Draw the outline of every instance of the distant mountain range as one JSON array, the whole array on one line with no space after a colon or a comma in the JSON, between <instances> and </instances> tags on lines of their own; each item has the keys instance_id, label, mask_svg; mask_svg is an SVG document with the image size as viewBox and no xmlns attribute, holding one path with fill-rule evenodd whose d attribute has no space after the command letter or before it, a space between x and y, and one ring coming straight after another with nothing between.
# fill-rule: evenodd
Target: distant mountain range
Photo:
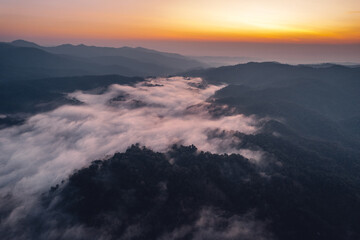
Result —
<instances>
[{"instance_id":1,"label":"distant mountain range","mask_svg":"<svg viewBox=\"0 0 360 240\"><path fill-rule=\"evenodd\" d=\"M22 40L18 40L8 43L0 43L0 80L14 80L72 76L88 75L117 74L127 76L155 76L173 74L187 70L205 67L205 63L177 54L160 52L143 48L137 48L123 47L119 48L101 47L68 44L52 47L46 47L30 42Z\"/></svg>"}]
</instances>

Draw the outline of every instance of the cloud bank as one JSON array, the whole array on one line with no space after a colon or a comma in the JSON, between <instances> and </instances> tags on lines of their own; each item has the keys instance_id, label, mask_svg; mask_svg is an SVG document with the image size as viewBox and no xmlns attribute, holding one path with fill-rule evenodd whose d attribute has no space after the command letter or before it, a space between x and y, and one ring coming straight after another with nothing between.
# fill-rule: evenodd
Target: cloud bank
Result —
<instances>
[{"instance_id":1,"label":"cloud bank","mask_svg":"<svg viewBox=\"0 0 360 240\"><path fill-rule=\"evenodd\" d=\"M156 151L166 151L172 144L195 145L201 150L216 153L239 153L247 157L253 157L255 162L261 158L261 153L253 152L247 149L238 149L237 145L240 140L232 135L233 131L248 134L257 132L256 119L239 114L230 116L214 117L209 114L207 109L210 105L209 98L223 86L207 85L199 78L188 78L174 77L166 78L150 79L134 86L113 85L103 94L94 94L83 92L74 92L68 96L81 101L81 106L66 105L49 112L38 114L32 117L23 125L4 129L0 131L0 192L2 200L10 194L13 202L17 203L4 223L16 222L20 218L25 216L36 200L36 195L64 179L76 169L82 168L95 159L103 158L117 151L124 151L132 144L138 143ZM222 131L228 134L227 138L209 137L213 131ZM6 208L2 203L0 208Z\"/></svg>"},{"instance_id":2,"label":"cloud bank","mask_svg":"<svg viewBox=\"0 0 360 240\"><path fill-rule=\"evenodd\" d=\"M251 212L240 216L235 215L227 218L220 216L223 214L210 208L203 208L199 217L194 225L184 226L180 228L176 229L172 232L164 235L160 240L172 239L170 240L182 239L189 234L192 234L192 240L201 240L205 239L210 240L216 240L220 239L225 240L234 240L238 239L245 240L261 240L272 239L272 237L265 229L265 224L262 222L254 220Z\"/></svg>"}]
</instances>

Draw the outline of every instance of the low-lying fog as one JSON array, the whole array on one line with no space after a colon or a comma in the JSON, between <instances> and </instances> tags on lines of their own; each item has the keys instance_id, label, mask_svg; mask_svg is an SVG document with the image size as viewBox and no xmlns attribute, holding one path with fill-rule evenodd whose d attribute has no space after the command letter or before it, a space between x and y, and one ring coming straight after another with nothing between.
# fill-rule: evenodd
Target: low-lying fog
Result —
<instances>
[{"instance_id":1,"label":"low-lying fog","mask_svg":"<svg viewBox=\"0 0 360 240\"><path fill-rule=\"evenodd\" d=\"M38 114L32 117L23 125L4 129L0 131L0 195L4 196L10 193L18 203L7 222L14 221L26 213L36 200L37 195L64 179L76 169L84 167L92 161L112 154L118 151L123 151L132 144L138 143L156 151L165 151L173 144L194 145L200 150L216 153L239 153L256 161L261 157L261 153L237 148L238 138L233 137L232 133L239 132L251 134L257 131L255 118L237 114L219 117L214 117L209 114L208 109L213 94L224 86L207 85L199 78L190 78L174 77L168 78L149 79L134 86L118 85L112 85L104 92L100 94L81 92L76 92L69 94L69 98L75 98L83 103L79 105L66 105L49 112ZM215 137L213 131L224 131L227 137Z\"/></svg>"}]
</instances>

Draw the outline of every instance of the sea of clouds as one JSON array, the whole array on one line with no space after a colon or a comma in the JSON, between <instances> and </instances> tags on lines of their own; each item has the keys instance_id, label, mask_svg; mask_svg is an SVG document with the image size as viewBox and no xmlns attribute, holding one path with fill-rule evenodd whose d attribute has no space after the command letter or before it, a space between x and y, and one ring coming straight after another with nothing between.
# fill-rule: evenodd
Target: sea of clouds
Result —
<instances>
[{"instance_id":1,"label":"sea of clouds","mask_svg":"<svg viewBox=\"0 0 360 240\"><path fill-rule=\"evenodd\" d=\"M257 162L262 156L261 152L238 148L239 138L233 137L232 133L239 132L246 134L252 134L258 131L257 121L254 117L237 114L232 114L215 117L209 113L208 109L211 104L211 96L224 86L207 85L199 78L190 78L175 77L150 79L132 86L124 85L112 85L104 92L100 94L79 91L69 94L69 98L75 99L83 103L78 105L64 105L52 111L35 115L28 119L23 125L11 127L0 130L0 192L2 200L10 195L16 205L12 207L11 212L3 223L11 225L26 215L35 204L39 193L46 191L52 186L67 178L75 170L86 166L95 159L102 159L111 154L124 151L131 145L138 143L156 151L165 152L172 144L195 145L199 150L217 153L239 153ZM209 136L215 131L220 131L228 133L228 138ZM4 202L0 204L0 209L7 207Z\"/></svg>"}]
</instances>

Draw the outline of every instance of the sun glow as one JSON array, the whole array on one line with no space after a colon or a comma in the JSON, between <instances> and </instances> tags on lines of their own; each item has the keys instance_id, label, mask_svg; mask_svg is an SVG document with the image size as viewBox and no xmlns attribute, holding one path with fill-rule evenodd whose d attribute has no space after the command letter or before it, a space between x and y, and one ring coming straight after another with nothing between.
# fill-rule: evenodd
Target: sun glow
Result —
<instances>
[{"instance_id":1,"label":"sun glow","mask_svg":"<svg viewBox=\"0 0 360 240\"><path fill-rule=\"evenodd\" d=\"M60 2L36 0L30 1L20 0L16 1L4 0L0 2L0 33L4 36L37 36L78 38L129 39L165 39L188 40L229 41L319 42L330 43L360 43L360 0L308 1L294 0L290 1L274 0L260 0L253 2L238 0L199 0L195 2L188 0L175 0L171 1L159 0L146 1L142 0L122 1L108 0L104 1L92 0L77 0L73 1L65 0Z\"/></svg>"}]
</instances>

